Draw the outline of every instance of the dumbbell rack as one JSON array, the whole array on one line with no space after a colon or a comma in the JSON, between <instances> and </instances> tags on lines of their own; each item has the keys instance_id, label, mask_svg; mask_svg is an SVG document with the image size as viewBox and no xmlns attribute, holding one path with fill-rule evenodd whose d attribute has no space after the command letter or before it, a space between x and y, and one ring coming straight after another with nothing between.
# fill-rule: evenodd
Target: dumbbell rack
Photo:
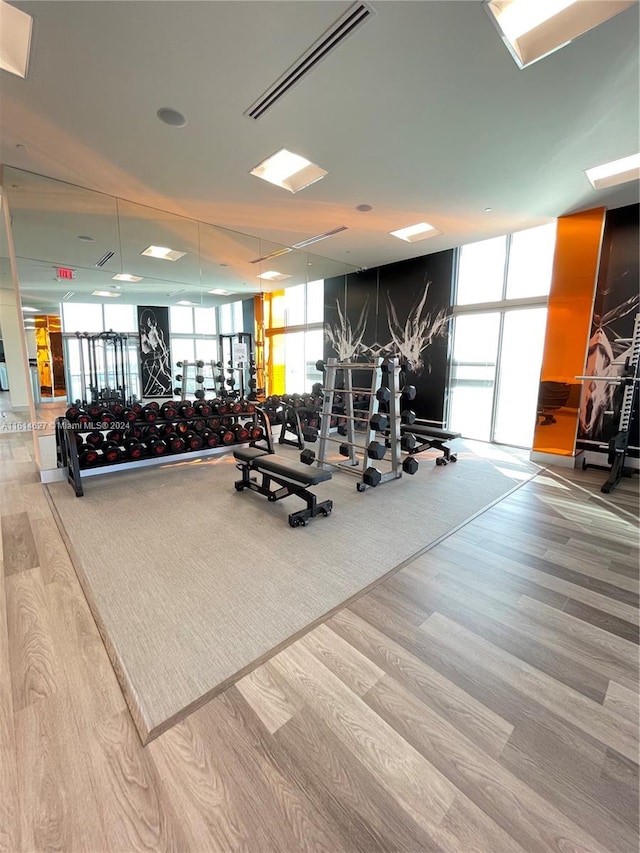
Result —
<instances>
[{"instance_id":1,"label":"dumbbell rack","mask_svg":"<svg viewBox=\"0 0 640 853\"><path fill-rule=\"evenodd\" d=\"M400 391L399 383L400 367L397 359L377 359L372 363L350 362L341 362L334 358L329 358L326 364L325 381L317 465L321 468L333 467L353 473L361 478L356 487L359 492L371 485L371 471L375 470L377 480L375 486L402 477ZM390 391L388 420L389 428L385 442L390 452L391 469L382 473L371 468L366 446L376 441L376 430L372 425L373 416L379 414L379 401L376 393L382 388L383 376ZM335 417L334 408L334 396L337 392L343 395L344 403L344 414L337 417L346 420L346 439L344 443L348 448L348 455L343 463L328 461L328 447L336 438L330 437L331 418ZM370 388L364 390L369 396L368 414L361 413L356 419L353 402L353 372L371 371ZM364 443L356 443L355 421L366 421L369 430L358 434ZM337 372L342 371L344 388L336 389Z\"/></svg>"},{"instance_id":2,"label":"dumbbell rack","mask_svg":"<svg viewBox=\"0 0 640 853\"><path fill-rule=\"evenodd\" d=\"M164 464L212 455L231 449L235 446L247 444L253 447L264 443L263 449L270 453L274 452L269 420L259 407L255 407L254 412L231 412L204 417L203 420L226 417L253 423L262 428L262 438L195 450L176 453L167 453L157 456L148 456L138 459L121 458L114 462L102 462L87 468L81 468L75 435L94 431L107 432L112 428L112 423L106 430L96 429L94 421L82 427L63 416L56 419L55 428L57 467L67 469L67 481L74 489L77 497L83 496L84 492L81 478L121 470L128 470L132 467L146 467L162 463ZM189 417L177 417L169 419L158 417L153 423L158 426L167 425L190 424L201 417L196 414ZM127 428L138 426L143 427L150 425L148 421L141 419L127 424Z\"/></svg>"},{"instance_id":3,"label":"dumbbell rack","mask_svg":"<svg viewBox=\"0 0 640 853\"><path fill-rule=\"evenodd\" d=\"M256 390L253 386L255 382L256 369L253 348L253 339L251 333L240 332L233 334L219 334L220 357L223 364L222 373L227 372L234 381L234 386L229 386L232 390L237 389L241 397L248 396ZM246 349L246 359L236 359L236 344Z\"/></svg>"}]
</instances>

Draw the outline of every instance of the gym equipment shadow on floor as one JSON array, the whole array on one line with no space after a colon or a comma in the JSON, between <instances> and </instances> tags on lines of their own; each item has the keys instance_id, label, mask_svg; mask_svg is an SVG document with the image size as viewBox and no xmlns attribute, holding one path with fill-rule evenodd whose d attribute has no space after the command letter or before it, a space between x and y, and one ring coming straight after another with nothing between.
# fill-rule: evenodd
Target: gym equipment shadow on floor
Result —
<instances>
[{"instance_id":1,"label":"gym equipment shadow on floor","mask_svg":"<svg viewBox=\"0 0 640 853\"><path fill-rule=\"evenodd\" d=\"M54 512L143 742L148 742L352 598L541 470L519 453L487 446L484 459L457 441L458 463L440 468L426 452L418 473L358 494L355 477L336 471L331 480L315 487L319 500L332 499L334 512L304 528L292 529L286 521L296 499L271 504L250 492L238 493L233 486L238 475L232 454L147 469L121 472L92 479L81 501L65 482L47 486ZM297 460L297 451L279 447L280 455Z\"/></svg>"}]
</instances>

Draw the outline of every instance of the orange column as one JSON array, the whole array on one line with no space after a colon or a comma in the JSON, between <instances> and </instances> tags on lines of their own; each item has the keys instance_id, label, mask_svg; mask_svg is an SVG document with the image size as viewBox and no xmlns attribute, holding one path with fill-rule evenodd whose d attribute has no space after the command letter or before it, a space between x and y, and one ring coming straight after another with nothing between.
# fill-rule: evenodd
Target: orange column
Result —
<instances>
[{"instance_id":1,"label":"orange column","mask_svg":"<svg viewBox=\"0 0 640 853\"><path fill-rule=\"evenodd\" d=\"M539 412L534 436L532 458L541 453L571 458L575 452L581 384L575 377L583 373L590 330L605 218L605 207L591 210L559 218L552 276L538 406Z\"/></svg>"}]
</instances>

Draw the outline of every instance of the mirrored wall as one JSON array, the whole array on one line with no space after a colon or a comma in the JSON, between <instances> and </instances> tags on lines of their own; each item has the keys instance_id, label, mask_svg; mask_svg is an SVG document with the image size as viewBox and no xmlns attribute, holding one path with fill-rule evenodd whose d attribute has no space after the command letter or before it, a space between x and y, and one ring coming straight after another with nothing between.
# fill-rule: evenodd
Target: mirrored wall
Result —
<instances>
[{"instance_id":1,"label":"mirrored wall","mask_svg":"<svg viewBox=\"0 0 640 853\"><path fill-rule=\"evenodd\" d=\"M53 418L71 402L89 400L96 389L123 388L128 398L170 397L183 382L189 395L196 389L196 372L183 376L182 364L200 364L201 387L214 394L217 366L224 355L221 348L222 336L250 335L256 387L270 394L293 382L302 393L316 381L315 361L322 356L323 281L353 272L355 267L327 258L13 168L3 166L2 189L8 211L20 297L18 315L26 338L34 404ZM140 367L145 348L153 351L155 368L162 362L164 381L147 384ZM13 286L9 247L3 231L0 255L2 289ZM6 361L23 357L12 341L0 362L0 389L10 388ZM0 317L0 325L9 328L9 317Z\"/></svg>"}]
</instances>

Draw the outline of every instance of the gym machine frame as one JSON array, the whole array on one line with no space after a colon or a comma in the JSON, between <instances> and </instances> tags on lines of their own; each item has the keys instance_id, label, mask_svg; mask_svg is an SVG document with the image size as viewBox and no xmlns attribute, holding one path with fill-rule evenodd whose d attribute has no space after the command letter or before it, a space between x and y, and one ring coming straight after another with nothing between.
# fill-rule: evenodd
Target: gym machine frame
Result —
<instances>
[{"instance_id":1,"label":"gym machine frame","mask_svg":"<svg viewBox=\"0 0 640 853\"><path fill-rule=\"evenodd\" d=\"M110 331L96 333L78 332L63 335L63 339L70 341L74 339L78 341L79 348L78 352L80 365L82 394L81 399L82 404L120 402L124 404L129 402L128 373L128 345L129 334ZM109 368L107 344L113 344L113 372ZM65 379L68 389L72 388L71 376ZM105 387L100 389L100 378L104 381ZM96 345L98 341L102 343L101 351ZM112 377L115 385L109 385Z\"/></svg>"},{"instance_id":2,"label":"gym machine frame","mask_svg":"<svg viewBox=\"0 0 640 853\"><path fill-rule=\"evenodd\" d=\"M382 379L384 374L390 393L388 418L389 428L385 442L391 454L391 470L380 473L380 479L377 485L400 478L402 474L401 449L401 423L400 402L401 392L399 386L400 367L397 358L377 359L373 362L341 362L334 358L329 358L326 363L324 395L321 416L320 440L317 461L318 467L325 469L329 466L354 473L361 478L356 489L362 493L370 484L365 481L370 460L367 454L367 446L376 440L376 430L371 425L372 417L379 413L379 400L376 394L382 386ZM346 420L346 441L330 435L332 418L337 416L333 413L335 392L344 396L345 412L337 418ZM331 462L327 458L328 445L332 442L343 444L349 448L349 456L344 463ZM369 409L367 414L363 413L356 417L354 412L353 399L354 392L369 394ZM371 371L370 388L353 388L352 371ZM355 422L366 422L368 430L365 444L356 443ZM344 388L336 389L337 371L343 371ZM358 448L363 453L361 467L357 452Z\"/></svg>"},{"instance_id":3,"label":"gym machine frame","mask_svg":"<svg viewBox=\"0 0 640 853\"><path fill-rule=\"evenodd\" d=\"M609 476L601 488L601 492L608 493L618 484L623 476L633 476L636 470L624 467L629 443L631 423L638 404L638 386L640 382L640 314L636 314L634 322L633 334L631 339L616 339L620 342L631 342L631 353L621 375L616 377L606 376L595 376L581 375L574 378L586 381L599 382L624 386L619 419L617 434L611 438L608 445L603 445L603 449L608 449L608 462L611 467ZM583 461L583 469L589 466Z\"/></svg>"}]
</instances>

